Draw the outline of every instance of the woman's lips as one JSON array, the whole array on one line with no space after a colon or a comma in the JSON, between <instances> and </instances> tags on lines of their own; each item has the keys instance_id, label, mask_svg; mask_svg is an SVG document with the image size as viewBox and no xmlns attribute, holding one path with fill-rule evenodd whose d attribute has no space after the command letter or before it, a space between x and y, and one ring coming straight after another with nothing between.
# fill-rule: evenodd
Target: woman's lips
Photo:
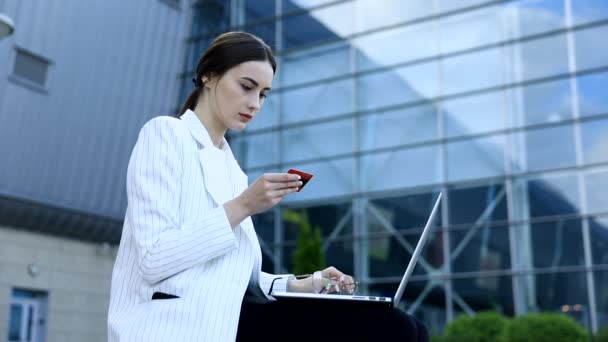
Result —
<instances>
[{"instance_id":1,"label":"woman's lips","mask_svg":"<svg viewBox=\"0 0 608 342\"><path fill-rule=\"evenodd\" d=\"M239 113L240 116L243 121L247 122L252 121L250 120L254 117L252 115L241 113Z\"/></svg>"}]
</instances>

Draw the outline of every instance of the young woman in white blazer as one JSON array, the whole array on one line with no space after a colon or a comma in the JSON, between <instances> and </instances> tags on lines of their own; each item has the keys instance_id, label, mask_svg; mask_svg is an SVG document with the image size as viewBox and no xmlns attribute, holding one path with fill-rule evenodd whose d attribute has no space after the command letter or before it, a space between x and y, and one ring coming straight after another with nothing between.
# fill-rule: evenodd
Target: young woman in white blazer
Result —
<instances>
[{"instance_id":1,"label":"young woman in white blazer","mask_svg":"<svg viewBox=\"0 0 608 342\"><path fill-rule=\"evenodd\" d=\"M146 123L141 130L129 163L127 175L128 205L119 249L113 272L108 324L109 341L233 341L236 337L242 300L247 290L268 297L270 284L277 290L312 291L310 279L295 280L289 275L273 275L261 271L261 250L250 216L273 207L302 184L298 175L280 173L263 175L249 186L247 177L238 165L224 136L228 129L243 130L259 112L270 89L276 67L275 60L269 47L257 37L243 32L230 32L222 35L215 40L199 61L194 90L180 111L180 117L157 117ZM322 271L328 276L343 276L333 267Z\"/></svg>"}]
</instances>

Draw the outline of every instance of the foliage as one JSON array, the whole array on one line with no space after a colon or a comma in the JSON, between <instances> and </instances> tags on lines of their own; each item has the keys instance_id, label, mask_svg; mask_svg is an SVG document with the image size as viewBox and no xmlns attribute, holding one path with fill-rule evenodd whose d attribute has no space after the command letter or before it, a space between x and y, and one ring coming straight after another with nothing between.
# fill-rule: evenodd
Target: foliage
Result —
<instances>
[{"instance_id":1,"label":"foliage","mask_svg":"<svg viewBox=\"0 0 608 342\"><path fill-rule=\"evenodd\" d=\"M299 228L299 234L296 243L296 249L293 254L293 274L309 274L325 268L325 258L324 254L320 228L316 226L312 228L306 212L300 212L288 209L284 211L283 218L285 222L295 225Z\"/></svg>"},{"instance_id":2,"label":"foliage","mask_svg":"<svg viewBox=\"0 0 608 342\"><path fill-rule=\"evenodd\" d=\"M568 342L580 342L589 341L589 334L583 327L571 318L559 313L532 313L520 316L513 319L507 324L502 337L502 341L506 341L521 342L519 341L557 342L561 341Z\"/></svg>"},{"instance_id":3,"label":"foliage","mask_svg":"<svg viewBox=\"0 0 608 342\"><path fill-rule=\"evenodd\" d=\"M499 339L508 321L500 314L496 312L483 312L472 316L463 315L458 317L447 326L445 337L445 341L454 342L465 341L478 342L495 341Z\"/></svg>"}]
</instances>

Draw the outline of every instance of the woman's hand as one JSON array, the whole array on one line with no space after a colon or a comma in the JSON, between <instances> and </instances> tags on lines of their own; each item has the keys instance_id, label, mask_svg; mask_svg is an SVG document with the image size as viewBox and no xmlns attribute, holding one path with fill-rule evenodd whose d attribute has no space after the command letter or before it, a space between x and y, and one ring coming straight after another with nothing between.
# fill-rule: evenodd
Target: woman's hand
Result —
<instances>
[{"instance_id":1,"label":"woman's hand","mask_svg":"<svg viewBox=\"0 0 608 342\"><path fill-rule=\"evenodd\" d=\"M357 286L352 277L343 273L332 266L331 266L321 271L315 272L312 276L302 279L293 279L288 282L288 291L291 292L314 293L331 293L354 294Z\"/></svg>"},{"instance_id":2,"label":"woman's hand","mask_svg":"<svg viewBox=\"0 0 608 342\"><path fill-rule=\"evenodd\" d=\"M302 185L299 175L284 173L268 173L261 176L240 195L224 205L230 222L232 227L235 227L247 217L264 211L276 205L288 194L297 191L298 187Z\"/></svg>"}]
</instances>

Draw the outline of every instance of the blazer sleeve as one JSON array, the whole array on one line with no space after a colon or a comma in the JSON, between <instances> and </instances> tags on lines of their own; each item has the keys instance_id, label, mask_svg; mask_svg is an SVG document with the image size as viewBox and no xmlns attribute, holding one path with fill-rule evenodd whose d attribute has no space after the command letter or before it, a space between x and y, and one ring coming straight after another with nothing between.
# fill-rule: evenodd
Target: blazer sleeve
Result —
<instances>
[{"instance_id":1,"label":"blazer sleeve","mask_svg":"<svg viewBox=\"0 0 608 342\"><path fill-rule=\"evenodd\" d=\"M181 195L181 180L183 168L183 144L178 129L169 117L159 117L148 122L141 130L130 160L127 173L127 188L128 204L127 217L129 221L139 263L139 270L143 279L152 284L159 282L191 267L196 264L206 262L237 248L237 242L223 206L209 210L201 219L187 222L179 222L179 206Z\"/></svg>"},{"instance_id":2,"label":"blazer sleeve","mask_svg":"<svg viewBox=\"0 0 608 342\"><path fill-rule=\"evenodd\" d=\"M266 297L272 299L270 291L270 287L272 286L272 292L288 292L287 286L289 277L293 276L293 274L279 274L277 275L264 272L260 272L260 281L259 286L263 293Z\"/></svg>"}]
</instances>

